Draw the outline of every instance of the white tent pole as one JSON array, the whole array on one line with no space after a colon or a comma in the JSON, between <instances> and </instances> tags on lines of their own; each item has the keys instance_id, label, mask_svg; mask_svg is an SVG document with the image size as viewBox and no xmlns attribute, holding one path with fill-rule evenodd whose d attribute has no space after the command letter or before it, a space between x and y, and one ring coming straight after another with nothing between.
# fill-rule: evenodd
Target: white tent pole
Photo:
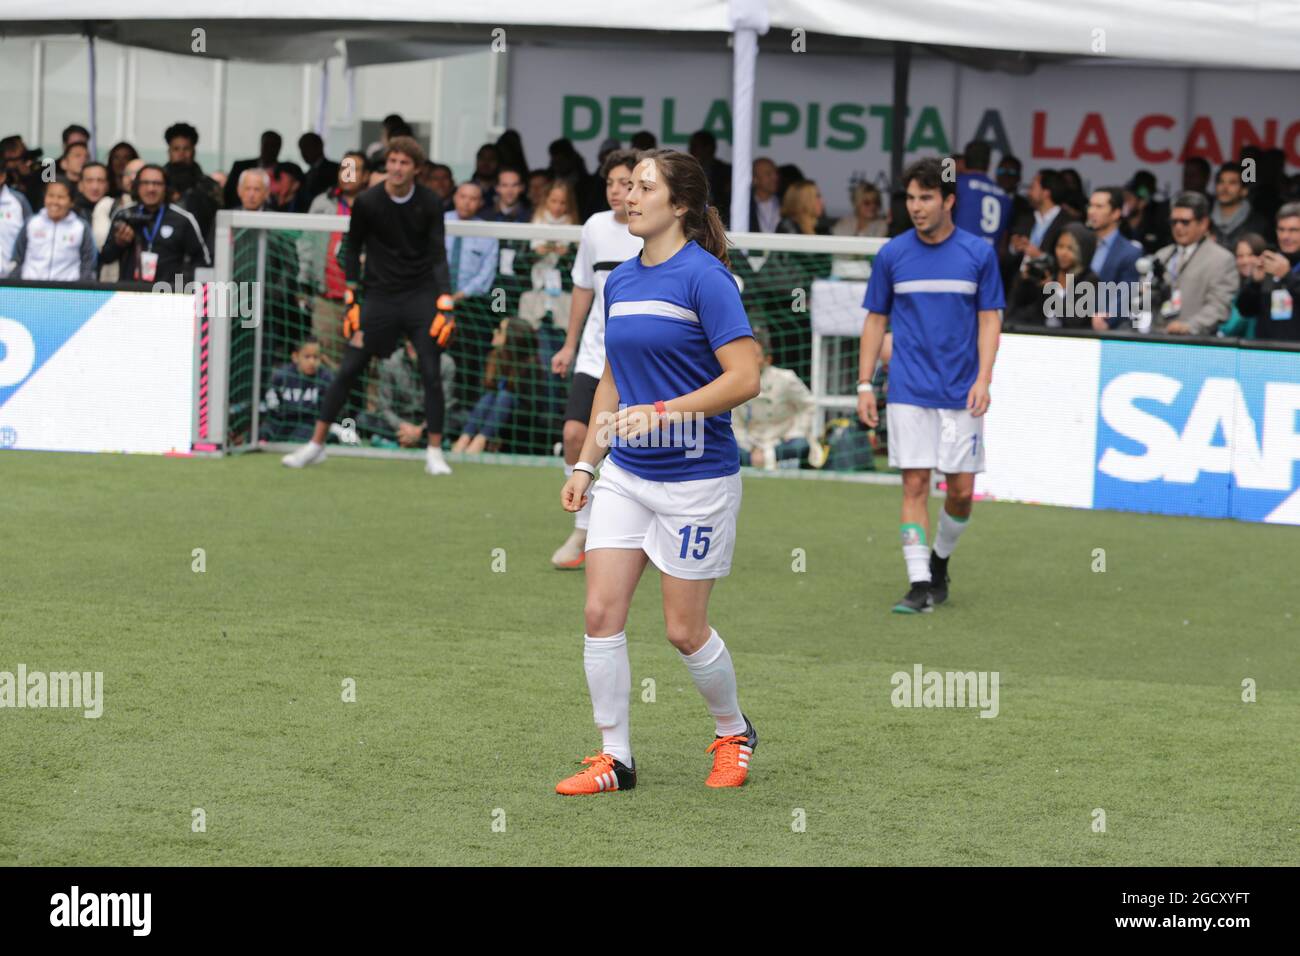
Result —
<instances>
[{"instance_id":1,"label":"white tent pole","mask_svg":"<svg viewBox=\"0 0 1300 956\"><path fill-rule=\"evenodd\" d=\"M311 107L311 94L312 68L310 64L303 64L302 73L301 118L300 130L305 131L312 128ZM296 143L297 136L293 139Z\"/></svg>"},{"instance_id":2,"label":"white tent pole","mask_svg":"<svg viewBox=\"0 0 1300 956\"><path fill-rule=\"evenodd\" d=\"M87 30L89 73L89 150L92 159L96 157L97 125L96 98L97 88L97 78L95 40L93 31Z\"/></svg>"},{"instance_id":3,"label":"white tent pole","mask_svg":"<svg viewBox=\"0 0 1300 956\"><path fill-rule=\"evenodd\" d=\"M212 124L214 131L216 162L218 169L226 170L226 126L225 105L226 83L226 60L218 58L214 60L212 83Z\"/></svg>"},{"instance_id":4,"label":"white tent pole","mask_svg":"<svg viewBox=\"0 0 1300 956\"><path fill-rule=\"evenodd\" d=\"M748 232L750 227L749 214L754 139L753 126L755 76L759 34L765 34L770 26L766 0L730 0L730 15L733 33L732 158L730 229L734 232Z\"/></svg>"},{"instance_id":5,"label":"white tent pole","mask_svg":"<svg viewBox=\"0 0 1300 956\"><path fill-rule=\"evenodd\" d=\"M121 139L134 144L136 140L136 126L138 83L138 50L134 47L128 47L125 52L127 64L124 103L124 129Z\"/></svg>"},{"instance_id":6,"label":"white tent pole","mask_svg":"<svg viewBox=\"0 0 1300 956\"><path fill-rule=\"evenodd\" d=\"M115 143L126 139L125 130L127 83L127 51L119 47L115 85L114 112L114 129L113 138Z\"/></svg>"},{"instance_id":7,"label":"white tent pole","mask_svg":"<svg viewBox=\"0 0 1300 956\"><path fill-rule=\"evenodd\" d=\"M329 80L329 63L327 59L321 61L320 70L320 85L317 114L314 131L323 138L326 130L330 87Z\"/></svg>"},{"instance_id":8,"label":"white tent pole","mask_svg":"<svg viewBox=\"0 0 1300 956\"><path fill-rule=\"evenodd\" d=\"M45 46L43 40L38 40L33 43L32 52L32 91L30 125L30 138L29 148L40 145L42 138L44 52Z\"/></svg>"}]
</instances>

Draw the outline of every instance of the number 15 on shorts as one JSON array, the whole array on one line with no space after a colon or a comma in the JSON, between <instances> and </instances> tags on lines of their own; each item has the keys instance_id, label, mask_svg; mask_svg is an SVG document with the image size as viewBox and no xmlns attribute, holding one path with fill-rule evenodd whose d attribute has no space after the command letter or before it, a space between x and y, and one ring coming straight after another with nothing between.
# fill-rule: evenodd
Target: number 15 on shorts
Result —
<instances>
[{"instance_id":1,"label":"number 15 on shorts","mask_svg":"<svg viewBox=\"0 0 1300 956\"><path fill-rule=\"evenodd\" d=\"M710 543L709 535L714 529L710 526L694 526L694 543L695 547L691 547L691 536L692 526L688 525L682 527L678 532L682 537L682 543L679 555L680 559L686 559L690 547L690 556L698 560L704 559L707 555Z\"/></svg>"}]
</instances>

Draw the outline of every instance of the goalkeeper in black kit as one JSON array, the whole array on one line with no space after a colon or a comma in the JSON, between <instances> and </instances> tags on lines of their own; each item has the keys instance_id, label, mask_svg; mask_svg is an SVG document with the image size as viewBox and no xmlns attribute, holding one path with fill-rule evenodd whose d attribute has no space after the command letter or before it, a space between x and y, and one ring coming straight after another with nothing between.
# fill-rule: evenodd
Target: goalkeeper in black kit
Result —
<instances>
[{"instance_id":1,"label":"goalkeeper in black kit","mask_svg":"<svg viewBox=\"0 0 1300 956\"><path fill-rule=\"evenodd\" d=\"M454 328L449 272L446 260L443 206L436 193L415 183L415 174L426 158L419 144L410 137L396 137L388 142L385 182L360 193L353 206L345 248L346 302L348 307L344 323L345 351L336 376L325 395L311 441L281 460L287 467L300 468L326 460L325 437L357 380L373 357L386 358L407 336L416 349L424 392L427 445L425 471L434 476L452 473L441 449L444 402L439 360ZM361 260L363 250L365 254L364 275Z\"/></svg>"}]
</instances>

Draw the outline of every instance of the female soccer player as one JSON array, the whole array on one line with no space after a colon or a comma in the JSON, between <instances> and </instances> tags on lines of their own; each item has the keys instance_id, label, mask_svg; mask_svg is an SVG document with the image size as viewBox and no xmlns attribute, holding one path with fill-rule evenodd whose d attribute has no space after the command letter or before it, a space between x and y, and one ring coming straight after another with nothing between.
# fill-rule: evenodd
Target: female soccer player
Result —
<instances>
[{"instance_id":1,"label":"female soccer player","mask_svg":"<svg viewBox=\"0 0 1300 956\"><path fill-rule=\"evenodd\" d=\"M665 149L640 154L626 201L630 232L644 240L643 252L615 268L606 283L606 358L581 455L561 493L561 505L572 514L585 505L598 462L609 451L593 506L587 544L584 663L596 722L603 735L602 751L582 761L586 768L557 784L557 793L571 795L630 789L637 783L629 730L630 667L624 630L632 597L648 560L660 569L666 636L679 652L715 720L714 763L706 785L731 788L743 784L758 735L739 707L732 660L721 637L708 623L708 600L715 579L729 574L741 494L738 456L729 411L759 394L760 356L735 282L728 269L725 234L716 208L706 206L708 187L702 166L690 155Z\"/></svg>"}]
</instances>

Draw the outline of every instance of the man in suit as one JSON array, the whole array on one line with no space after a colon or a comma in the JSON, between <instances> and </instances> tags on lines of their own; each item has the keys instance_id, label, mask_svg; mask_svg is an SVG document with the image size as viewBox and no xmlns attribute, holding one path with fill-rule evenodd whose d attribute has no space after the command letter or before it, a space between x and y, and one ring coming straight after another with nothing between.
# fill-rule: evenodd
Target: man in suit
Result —
<instances>
[{"instance_id":1,"label":"man in suit","mask_svg":"<svg viewBox=\"0 0 1300 956\"><path fill-rule=\"evenodd\" d=\"M276 131L267 130L261 136L259 158L237 160L231 167L224 189L224 199L226 208L239 208L238 186L240 176L246 168L260 168L266 170L268 176L273 174L282 145L281 137Z\"/></svg>"},{"instance_id":2,"label":"man in suit","mask_svg":"<svg viewBox=\"0 0 1300 956\"><path fill-rule=\"evenodd\" d=\"M1002 263L1004 274L1015 276L1009 301L1017 296L1017 287L1021 281L1025 281L1025 267L1028 261L1044 254L1054 256L1057 242L1066 224L1078 219L1061 205L1069 189L1056 170L1044 169L1039 171L1031 182L1028 192L1028 198L1034 211L1032 222L1023 223L1013 230L1009 242L1009 250Z\"/></svg>"},{"instance_id":3,"label":"man in suit","mask_svg":"<svg viewBox=\"0 0 1300 956\"><path fill-rule=\"evenodd\" d=\"M1129 293L1140 279L1136 264L1142 253L1140 244L1124 238L1120 229L1124 203L1123 189L1119 187L1102 187L1093 191L1087 207L1087 225L1095 234L1098 243L1089 267L1098 276L1099 288L1111 290L1111 300L1120 306L1112 315L1100 304L1092 319L1093 328L1100 331L1118 327L1131 320Z\"/></svg>"},{"instance_id":4,"label":"man in suit","mask_svg":"<svg viewBox=\"0 0 1300 956\"><path fill-rule=\"evenodd\" d=\"M298 148L306 166L303 184L299 193L304 211L316 196L335 186L338 176L339 164L329 160L325 156L323 140L316 132L306 132L299 138Z\"/></svg>"},{"instance_id":5,"label":"man in suit","mask_svg":"<svg viewBox=\"0 0 1300 956\"><path fill-rule=\"evenodd\" d=\"M759 157L753 161L752 172L752 182L749 219L749 231L774 233L781 219L781 198L778 193L779 183L779 171L774 161L766 157Z\"/></svg>"},{"instance_id":6,"label":"man in suit","mask_svg":"<svg viewBox=\"0 0 1300 956\"><path fill-rule=\"evenodd\" d=\"M1190 191L1179 195L1172 205L1169 220L1175 242L1158 250L1155 256L1164 266L1165 299L1153 321L1152 330L1174 335L1213 335L1218 326L1228 318L1239 286L1239 277L1234 254L1220 246L1210 234L1211 224L1209 203L1204 194Z\"/></svg>"}]
</instances>

